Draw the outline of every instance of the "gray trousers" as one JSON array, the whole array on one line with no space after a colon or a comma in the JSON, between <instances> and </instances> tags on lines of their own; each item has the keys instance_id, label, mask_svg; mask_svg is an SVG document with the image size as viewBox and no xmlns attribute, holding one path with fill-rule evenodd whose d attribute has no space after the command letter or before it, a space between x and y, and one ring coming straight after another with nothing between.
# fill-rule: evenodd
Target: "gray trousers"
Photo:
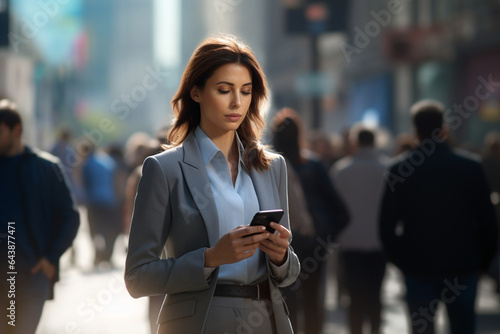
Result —
<instances>
[{"instance_id":1,"label":"gray trousers","mask_svg":"<svg viewBox=\"0 0 500 334\"><path fill-rule=\"evenodd\" d=\"M229 297L218 297L214 296L208 314L204 332L206 334L276 334L274 317L272 314L272 302L269 300L257 300Z\"/></svg>"}]
</instances>

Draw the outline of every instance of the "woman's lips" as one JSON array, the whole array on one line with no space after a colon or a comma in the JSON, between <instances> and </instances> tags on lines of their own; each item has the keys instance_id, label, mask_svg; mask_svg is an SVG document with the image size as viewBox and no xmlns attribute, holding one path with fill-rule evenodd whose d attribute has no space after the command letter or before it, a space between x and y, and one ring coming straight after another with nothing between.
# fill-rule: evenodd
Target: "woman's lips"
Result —
<instances>
[{"instance_id":1,"label":"woman's lips","mask_svg":"<svg viewBox=\"0 0 500 334\"><path fill-rule=\"evenodd\" d=\"M240 114L232 113L234 114L229 114L224 116L230 120L230 121L235 122L240 121L238 120L242 117L241 116Z\"/></svg>"}]
</instances>

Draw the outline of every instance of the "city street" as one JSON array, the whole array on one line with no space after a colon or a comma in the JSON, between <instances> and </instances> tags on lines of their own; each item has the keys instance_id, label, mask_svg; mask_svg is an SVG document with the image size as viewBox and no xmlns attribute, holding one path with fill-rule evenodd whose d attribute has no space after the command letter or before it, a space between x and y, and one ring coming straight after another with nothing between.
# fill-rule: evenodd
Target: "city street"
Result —
<instances>
[{"instance_id":1,"label":"city street","mask_svg":"<svg viewBox=\"0 0 500 334\"><path fill-rule=\"evenodd\" d=\"M203 313L208 305L215 333L238 325L245 334L258 333L262 316L276 328L287 327L289 319L280 308L288 303L298 334L330 334L371 333L371 327L356 331L358 305L371 315L376 334L407 334L435 327L435 334L500 334L500 0L453 1L323 0L119 0L0 0L0 226L0 242L7 255L5 308L10 324L34 325L40 314L40 302L47 295L47 280L26 273L59 279L44 305L35 334L151 334L150 298L131 298L123 280L128 247L131 277L138 265L152 280L135 280L131 283L154 293L168 291L172 303L164 308L161 321L170 321L180 334L209 330L206 319L186 315ZM253 318L255 308L215 307L216 301L204 299L203 263L214 268L252 255L248 240L254 240L274 263L287 263L277 270L301 274L282 304ZM233 304L241 302L235 296L264 298L278 288L220 286L228 282L258 282L273 269L256 255L247 262L221 266L216 295ZM285 233L242 240L250 233L235 227L248 224L258 209L289 209L289 222L301 264L288 253ZM160 237L169 232L168 246L174 269L156 271L155 251L165 246ZM138 223L130 235L115 235L129 228L134 209ZM70 199L70 191L79 205L81 225ZM203 246L215 244L223 240L203 255ZM478 278L476 270L489 273Z\"/></svg>"},{"instance_id":2,"label":"city street","mask_svg":"<svg viewBox=\"0 0 500 334\"><path fill-rule=\"evenodd\" d=\"M122 236L117 240L113 257L114 269L107 268L97 271L92 268L94 252L91 244L85 210L80 210L82 221L77 237L74 243L74 266L71 262L72 255L70 251L66 252L62 259L61 281L56 285L55 294L55 300L46 302L37 334L68 334L76 333L109 334L116 333L133 334L148 333L149 329L147 318L147 298L133 299L126 290L123 278L125 255L125 240Z\"/></svg>"},{"instance_id":3,"label":"city street","mask_svg":"<svg viewBox=\"0 0 500 334\"><path fill-rule=\"evenodd\" d=\"M134 299L127 293L123 280L123 275L125 256L125 238L121 238L117 241L113 258L115 268L94 271L91 267L93 257L84 210L82 210L82 224L75 242L74 266L71 262L71 253L67 251L62 260L62 268L61 281L56 285L55 300L46 303L37 334L68 334L73 333L112 334L116 333L125 334L147 334L149 330L147 315L147 298ZM383 334L403 334L408 332L404 306L402 298L404 292L398 271L389 265L384 285L383 294L384 309L383 314ZM500 334L500 299L493 291L492 280L484 279L480 282L478 302L478 334ZM324 329L325 334L333 333L338 334L347 333L345 326L346 311L338 303L335 280L333 278L328 281L326 310L327 318ZM441 311L438 323L441 334L447 333L446 324ZM332 258L330 268L334 268L334 258Z\"/></svg>"}]
</instances>

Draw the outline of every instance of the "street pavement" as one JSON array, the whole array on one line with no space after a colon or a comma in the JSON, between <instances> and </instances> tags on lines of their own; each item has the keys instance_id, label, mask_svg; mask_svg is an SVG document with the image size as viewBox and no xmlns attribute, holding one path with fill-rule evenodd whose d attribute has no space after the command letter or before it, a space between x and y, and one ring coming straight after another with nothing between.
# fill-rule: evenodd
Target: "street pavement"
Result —
<instances>
[{"instance_id":1,"label":"street pavement","mask_svg":"<svg viewBox=\"0 0 500 334\"><path fill-rule=\"evenodd\" d=\"M73 246L73 251L66 252L61 259L61 280L56 284L55 293L55 299L46 302L42 316L36 334L135 334L150 333L147 312L148 302L147 298L134 299L128 293L125 286L123 277L125 258L126 237L120 236L115 245L113 259L114 268L101 268L97 271L93 267L94 252L91 242L85 210L81 210L82 223Z\"/></svg>"},{"instance_id":2,"label":"street pavement","mask_svg":"<svg viewBox=\"0 0 500 334\"><path fill-rule=\"evenodd\" d=\"M409 333L408 325L408 321L404 299L405 290L400 272L393 265L388 265L386 275L384 279L382 291L382 301L383 305L382 318L382 329L381 333L388 334L404 334ZM476 334L500 334L500 297L494 291L494 285L492 280L488 278L484 278L480 280L478 288L478 294L476 303L477 321L477 327ZM328 317L324 329L324 334L348 334L346 327L347 314L346 309L341 306L345 303L339 302L335 290L336 285L334 280L330 280L329 290L329 294L327 298L326 306ZM446 334L450 333L446 319L444 306L441 304L438 308L438 314L436 320L436 334ZM330 268L334 268L333 264Z\"/></svg>"},{"instance_id":3,"label":"street pavement","mask_svg":"<svg viewBox=\"0 0 500 334\"><path fill-rule=\"evenodd\" d=\"M102 268L98 270L92 269L93 253L84 211L82 211L82 224L74 244L74 254L68 251L61 260L61 279L55 290L55 300L47 301L36 334L146 334L150 334L147 311L148 303L147 298L133 299L127 292L123 279L126 237L120 237L116 244L113 259L114 268ZM383 285L383 334L408 334L407 320L403 300L404 289L399 272L393 266L389 266ZM477 304L478 316L478 327L477 334L500 334L500 297L494 293L492 280L485 278L480 281ZM329 264L330 271L327 287L326 310L327 314L323 334L346 334L346 310L339 301L333 272L335 265L335 257L331 257ZM442 308L438 312L438 334L449 334Z\"/></svg>"}]
</instances>

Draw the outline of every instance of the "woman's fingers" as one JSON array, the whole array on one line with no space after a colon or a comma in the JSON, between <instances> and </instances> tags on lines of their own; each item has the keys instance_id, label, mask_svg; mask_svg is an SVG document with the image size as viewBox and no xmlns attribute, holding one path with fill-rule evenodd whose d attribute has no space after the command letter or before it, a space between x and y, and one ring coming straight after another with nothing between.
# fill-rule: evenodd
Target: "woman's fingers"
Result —
<instances>
[{"instance_id":1,"label":"woman's fingers","mask_svg":"<svg viewBox=\"0 0 500 334\"><path fill-rule=\"evenodd\" d=\"M291 234L289 230L285 227L284 226L274 222L273 222L269 225L273 228L279 232L279 237L287 240L289 239Z\"/></svg>"},{"instance_id":2,"label":"woman's fingers","mask_svg":"<svg viewBox=\"0 0 500 334\"><path fill-rule=\"evenodd\" d=\"M270 234L265 240L261 241L259 248L267 254L273 263L280 265L286 261L286 257L287 251L289 244L290 231L283 226L276 223L271 223L271 227L276 229L279 233L278 235Z\"/></svg>"}]
</instances>

